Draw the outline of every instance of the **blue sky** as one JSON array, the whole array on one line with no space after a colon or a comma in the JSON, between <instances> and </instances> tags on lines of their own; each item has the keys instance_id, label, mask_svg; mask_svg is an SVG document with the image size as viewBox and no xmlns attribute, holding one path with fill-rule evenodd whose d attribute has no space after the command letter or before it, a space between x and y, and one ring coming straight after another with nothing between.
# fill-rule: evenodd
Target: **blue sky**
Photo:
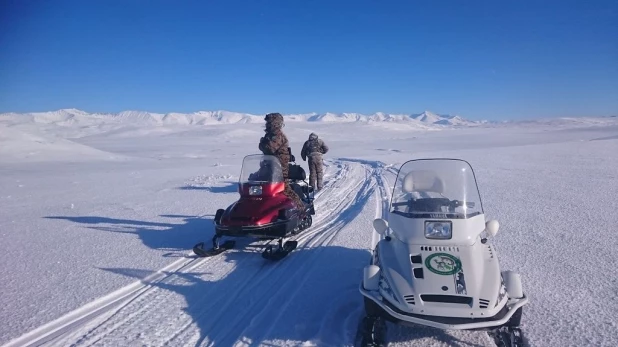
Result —
<instances>
[{"instance_id":1,"label":"blue sky","mask_svg":"<svg viewBox=\"0 0 618 347\"><path fill-rule=\"evenodd\" d=\"M222 109L249 113L361 112L413 113L428 110L438 113L458 114L471 119L509 119L564 116L601 116L618 114L618 2L589 0L485 1L244 0L198 1L168 0L43 1L3 0L0 11L0 112L28 112L75 108L91 112L117 112L123 110L141 110L164 113Z\"/></svg>"}]
</instances>

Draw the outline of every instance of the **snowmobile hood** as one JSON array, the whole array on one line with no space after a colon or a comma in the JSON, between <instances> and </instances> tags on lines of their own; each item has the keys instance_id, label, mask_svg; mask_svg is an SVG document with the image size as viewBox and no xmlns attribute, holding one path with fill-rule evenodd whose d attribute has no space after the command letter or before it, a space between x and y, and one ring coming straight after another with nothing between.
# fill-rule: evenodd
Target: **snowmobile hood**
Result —
<instances>
[{"instance_id":1,"label":"snowmobile hood","mask_svg":"<svg viewBox=\"0 0 618 347\"><path fill-rule=\"evenodd\" d=\"M495 308L503 301L504 295L500 295L502 282L499 265L492 246L478 242L471 246L451 246L439 247L422 244L408 245L394 238L389 241L382 240L378 246L379 267L390 289L382 293L401 308L407 310L412 309L416 311L420 309L442 308L451 307L455 316L469 317L469 310L475 308Z\"/></svg>"},{"instance_id":2,"label":"snowmobile hood","mask_svg":"<svg viewBox=\"0 0 618 347\"><path fill-rule=\"evenodd\" d=\"M228 211L222 216L221 224L230 226L251 225L257 226L271 223L277 220L280 209L288 207L288 199L284 194L279 194L267 199L259 199L248 197L243 197L229 207Z\"/></svg>"}]
</instances>

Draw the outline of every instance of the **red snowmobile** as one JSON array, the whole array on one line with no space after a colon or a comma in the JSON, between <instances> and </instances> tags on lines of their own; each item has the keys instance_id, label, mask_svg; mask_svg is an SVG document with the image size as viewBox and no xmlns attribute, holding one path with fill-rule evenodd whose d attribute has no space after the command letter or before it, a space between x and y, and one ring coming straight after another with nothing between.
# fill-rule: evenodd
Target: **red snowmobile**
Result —
<instances>
[{"instance_id":1,"label":"red snowmobile","mask_svg":"<svg viewBox=\"0 0 618 347\"><path fill-rule=\"evenodd\" d=\"M283 243L283 239L296 235L312 225L312 217L315 213L314 206L314 192L306 180L306 173L300 165L292 164L295 160L292 155L289 167L289 184L304 203L304 210L298 210L296 204L290 198L283 194L285 185L281 164L277 157L270 155L255 154L246 156L243 161L238 187L240 198L226 209L218 209L214 217L215 235L212 240L213 248L205 250L203 241L193 246L193 252L200 257L207 257L219 254L234 247L236 241L230 240L220 243L221 237L245 237L263 239L278 240L276 248L270 243L262 253L263 258L271 260L279 260L283 258L297 247L297 241L290 240Z\"/></svg>"}]
</instances>

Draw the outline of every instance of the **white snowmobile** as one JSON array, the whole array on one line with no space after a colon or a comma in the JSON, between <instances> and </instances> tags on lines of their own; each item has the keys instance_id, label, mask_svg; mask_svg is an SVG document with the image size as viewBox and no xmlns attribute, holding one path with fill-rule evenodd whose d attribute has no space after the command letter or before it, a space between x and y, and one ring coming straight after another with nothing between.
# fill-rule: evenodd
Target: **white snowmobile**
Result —
<instances>
[{"instance_id":1,"label":"white snowmobile","mask_svg":"<svg viewBox=\"0 0 618 347\"><path fill-rule=\"evenodd\" d=\"M386 220L379 218L373 221L373 228L381 237L374 250L370 264L364 268L364 277L359 289L364 298L365 315L358 333L363 346L380 346L385 344L386 320L397 324L429 326L442 329L471 330L489 330L498 346L523 346L523 339L519 327L522 316L522 307L529 302L523 291L520 275L514 272L501 270L494 246L487 242L488 234L495 237L500 224L495 220L486 221L475 175L469 163L456 159L421 159L408 161L402 165L397 176Z\"/></svg>"}]
</instances>

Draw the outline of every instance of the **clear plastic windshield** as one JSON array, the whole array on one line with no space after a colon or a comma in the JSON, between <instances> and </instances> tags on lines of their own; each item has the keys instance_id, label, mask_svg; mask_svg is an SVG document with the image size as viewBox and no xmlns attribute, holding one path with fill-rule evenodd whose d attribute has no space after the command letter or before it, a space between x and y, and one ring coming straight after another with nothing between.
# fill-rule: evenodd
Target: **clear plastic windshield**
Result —
<instances>
[{"instance_id":1,"label":"clear plastic windshield","mask_svg":"<svg viewBox=\"0 0 618 347\"><path fill-rule=\"evenodd\" d=\"M396 180L391 201L390 212L410 218L438 218L461 219L470 218L483 212L481 200L473 171L470 165L463 160L449 159L422 159L405 162L401 167Z\"/></svg>"},{"instance_id":2,"label":"clear plastic windshield","mask_svg":"<svg viewBox=\"0 0 618 347\"><path fill-rule=\"evenodd\" d=\"M281 163L275 156L269 155L263 155L257 154L247 156L244 158L239 181L240 183L253 182L283 182L283 175Z\"/></svg>"}]
</instances>

